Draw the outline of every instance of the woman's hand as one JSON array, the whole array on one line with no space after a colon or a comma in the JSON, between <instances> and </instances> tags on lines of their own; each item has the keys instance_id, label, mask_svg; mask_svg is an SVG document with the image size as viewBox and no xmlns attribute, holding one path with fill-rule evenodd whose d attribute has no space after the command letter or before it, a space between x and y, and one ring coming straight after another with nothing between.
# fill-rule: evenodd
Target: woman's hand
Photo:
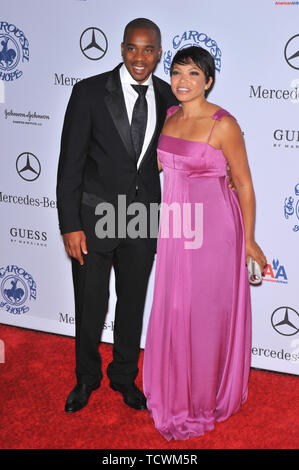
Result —
<instances>
[{"instance_id":1,"label":"woman's hand","mask_svg":"<svg viewBox=\"0 0 299 470\"><path fill-rule=\"evenodd\" d=\"M267 264L267 260L263 252L259 246L255 241L250 241L246 242L246 264L248 264L250 256L253 259L259 264L261 271L262 275Z\"/></svg>"},{"instance_id":2,"label":"woman's hand","mask_svg":"<svg viewBox=\"0 0 299 470\"><path fill-rule=\"evenodd\" d=\"M228 181L228 187L234 191L235 190L236 190L234 182L232 176L230 167L228 163L226 165L227 176L228 178L227 183Z\"/></svg>"},{"instance_id":3,"label":"woman's hand","mask_svg":"<svg viewBox=\"0 0 299 470\"><path fill-rule=\"evenodd\" d=\"M161 172L162 170L162 165L158 157L157 157L158 171Z\"/></svg>"}]
</instances>

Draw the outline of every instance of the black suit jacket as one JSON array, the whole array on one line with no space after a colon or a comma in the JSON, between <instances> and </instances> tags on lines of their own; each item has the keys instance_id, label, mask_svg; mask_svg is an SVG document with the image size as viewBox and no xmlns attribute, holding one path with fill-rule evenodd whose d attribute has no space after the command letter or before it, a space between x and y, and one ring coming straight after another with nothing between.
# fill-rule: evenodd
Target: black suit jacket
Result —
<instances>
[{"instance_id":1,"label":"black suit jacket","mask_svg":"<svg viewBox=\"0 0 299 470\"><path fill-rule=\"evenodd\" d=\"M96 238L95 225L100 216L95 216L95 207L99 202L106 201L117 207L118 195L126 195L127 203L138 201L147 204L160 201L161 195L159 174L157 166L156 151L158 139L166 117L166 110L177 103L169 85L164 81L153 75L153 81L156 103L157 120L155 132L138 169L131 140L129 123L119 73L120 63L114 70L82 80L74 86L67 108L62 133L57 182L57 201L60 229L62 234L75 231L82 230L87 234L87 248L110 249L117 241L117 237L113 240Z\"/></svg>"}]
</instances>

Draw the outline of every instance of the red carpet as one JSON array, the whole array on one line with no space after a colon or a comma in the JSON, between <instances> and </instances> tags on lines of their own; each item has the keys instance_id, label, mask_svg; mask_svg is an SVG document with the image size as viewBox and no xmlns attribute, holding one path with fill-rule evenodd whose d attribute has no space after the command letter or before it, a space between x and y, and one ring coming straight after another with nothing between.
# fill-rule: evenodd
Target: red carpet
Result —
<instances>
[{"instance_id":1,"label":"red carpet","mask_svg":"<svg viewBox=\"0 0 299 470\"><path fill-rule=\"evenodd\" d=\"M251 371L248 399L241 411L223 423L218 423L215 429L198 438L192 438L187 441L165 441L155 429L153 423L147 412L133 410L124 405L120 394L113 392L109 387L106 375L102 383L101 388L94 392L87 407L75 414L68 414L64 412L65 399L75 384L74 367L74 338L65 337L0 325L0 338L5 342L5 364L0 363L0 449L297 449L299 444L298 426L299 422L298 377L255 370ZM111 359L112 345L102 344L100 348L103 357L104 371ZM136 384L142 386L140 373ZM143 352L141 352L139 365L141 370Z\"/></svg>"}]
</instances>

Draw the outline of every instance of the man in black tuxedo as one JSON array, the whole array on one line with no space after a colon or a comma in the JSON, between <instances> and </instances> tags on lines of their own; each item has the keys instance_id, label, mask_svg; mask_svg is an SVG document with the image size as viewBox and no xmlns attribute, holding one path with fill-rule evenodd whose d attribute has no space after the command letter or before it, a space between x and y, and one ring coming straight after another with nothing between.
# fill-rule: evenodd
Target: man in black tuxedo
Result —
<instances>
[{"instance_id":1,"label":"man in black tuxedo","mask_svg":"<svg viewBox=\"0 0 299 470\"><path fill-rule=\"evenodd\" d=\"M146 409L145 397L134 382L138 372L138 362L145 296L155 254L156 239L148 237L144 238L119 238L116 233L115 238L99 238L94 231L99 218L95 213L96 205L104 202L113 204L117 214L118 195L126 196L127 205L134 201L142 203L148 208L150 203L159 203L161 195L156 151L158 138L166 116L166 110L177 102L168 84L152 74L161 56L161 39L159 27L149 20L140 18L132 21L126 26L121 50L124 63L118 65L114 70L83 80L75 85L67 108L62 134L57 186L57 198L60 227L67 253L71 256L75 297L76 333L76 370L77 384L68 396L65 407L66 412L76 412L86 405L92 391L99 387L102 378L101 359L98 348L108 306L110 272L113 265L115 273L117 301L115 315L113 358L107 369L111 388L121 393L126 404L136 409Z\"/></svg>"}]
</instances>

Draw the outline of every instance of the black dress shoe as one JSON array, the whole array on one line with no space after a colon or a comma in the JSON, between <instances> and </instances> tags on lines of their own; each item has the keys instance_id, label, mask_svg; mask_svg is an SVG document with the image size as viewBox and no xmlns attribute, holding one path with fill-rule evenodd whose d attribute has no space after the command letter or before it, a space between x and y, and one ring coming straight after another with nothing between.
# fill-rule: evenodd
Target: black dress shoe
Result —
<instances>
[{"instance_id":1,"label":"black dress shoe","mask_svg":"<svg viewBox=\"0 0 299 470\"><path fill-rule=\"evenodd\" d=\"M119 384L110 382L110 386L114 391L118 391L122 394L124 402L129 406L137 410L146 410L147 408L146 403L146 399L144 395L141 390L139 390L135 383L127 385L128 384Z\"/></svg>"},{"instance_id":2,"label":"black dress shoe","mask_svg":"<svg viewBox=\"0 0 299 470\"><path fill-rule=\"evenodd\" d=\"M77 384L74 388L70 393L67 399L65 406L65 411L71 413L78 411L87 405L90 396L93 391L100 387L100 382L92 385L84 384Z\"/></svg>"}]
</instances>

